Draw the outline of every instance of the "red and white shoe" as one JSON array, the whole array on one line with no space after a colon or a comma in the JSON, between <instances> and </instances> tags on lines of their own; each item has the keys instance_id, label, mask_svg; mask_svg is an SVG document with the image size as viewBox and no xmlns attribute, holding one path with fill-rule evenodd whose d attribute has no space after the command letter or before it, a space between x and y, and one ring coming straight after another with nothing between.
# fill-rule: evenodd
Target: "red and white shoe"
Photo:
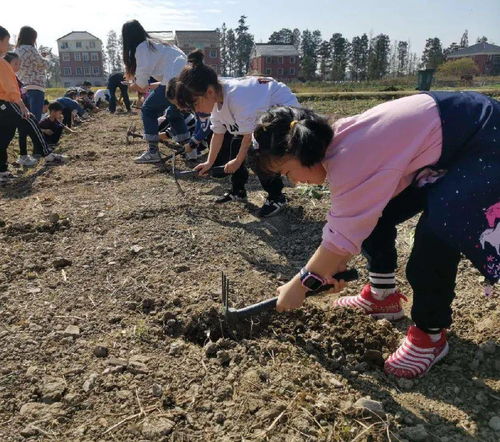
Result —
<instances>
[{"instance_id":1,"label":"red and white shoe","mask_svg":"<svg viewBox=\"0 0 500 442\"><path fill-rule=\"evenodd\" d=\"M406 338L400 346L386 361L384 367L384 371L397 377L410 378L422 377L429 371L432 366L443 358L448 354L449 348L446 338L446 332L442 329L440 338L437 342L433 342L429 335L415 326L411 326L408 330Z\"/></svg>"},{"instance_id":2,"label":"red and white shoe","mask_svg":"<svg viewBox=\"0 0 500 442\"><path fill-rule=\"evenodd\" d=\"M401 299L407 301L407 298L398 291L388 296L382 301L374 298L371 292L371 288L368 283L363 289L360 295L354 296L345 296L338 299L334 304L336 307L346 307L362 309L366 313L377 319L395 320L400 319L405 315L401 303Z\"/></svg>"}]
</instances>

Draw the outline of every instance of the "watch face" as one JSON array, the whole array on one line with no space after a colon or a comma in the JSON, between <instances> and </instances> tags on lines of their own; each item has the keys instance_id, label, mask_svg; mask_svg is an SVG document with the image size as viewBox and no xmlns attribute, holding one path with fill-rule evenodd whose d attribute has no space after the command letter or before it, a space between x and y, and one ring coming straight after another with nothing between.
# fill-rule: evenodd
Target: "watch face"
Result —
<instances>
[{"instance_id":1,"label":"watch face","mask_svg":"<svg viewBox=\"0 0 500 442\"><path fill-rule=\"evenodd\" d=\"M315 276L315 275L310 274L304 279L302 283L303 285L311 290L315 290L320 288L323 284L323 282L316 277Z\"/></svg>"}]
</instances>

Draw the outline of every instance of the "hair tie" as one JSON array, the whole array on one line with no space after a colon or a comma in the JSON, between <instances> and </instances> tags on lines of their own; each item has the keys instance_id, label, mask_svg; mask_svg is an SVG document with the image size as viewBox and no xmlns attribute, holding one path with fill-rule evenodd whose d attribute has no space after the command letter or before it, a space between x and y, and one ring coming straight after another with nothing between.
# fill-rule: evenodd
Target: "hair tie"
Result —
<instances>
[{"instance_id":1,"label":"hair tie","mask_svg":"<svg viewBox=\"0 0 500 442\"><path fill-rule=\"evenodd\" d=\"M290 124L290 129L292 130L298 122L297 120L292 120Z\"/></svg>"}]
</instances>

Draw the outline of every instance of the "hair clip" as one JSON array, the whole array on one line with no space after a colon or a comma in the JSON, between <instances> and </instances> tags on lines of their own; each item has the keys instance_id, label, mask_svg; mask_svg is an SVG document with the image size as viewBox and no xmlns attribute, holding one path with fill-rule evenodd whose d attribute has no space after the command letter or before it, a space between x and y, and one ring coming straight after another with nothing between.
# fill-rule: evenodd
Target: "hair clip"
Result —
<instances>
[{"instance_id":1,"label":"hair clip","mask_svg":"<svg viewBox=\"0 0 500 442\"><path fill-rule=\"evenodd\" d=\"M298 122L297 120L292 120L290 124L290 129L293 129Z\"/></svg>"},{"instance_id":2,"label":"hair clip","mask_svg":"<svg viewBox=\"0 0 500 442\"><path fill-rule=\"evenodd\" d=\"M252 135L251 139L252 143L252 150L257 150L255 151L259 150L260 147L259 144L255 138L253 132Z\"/></svg>"}]
</instances>

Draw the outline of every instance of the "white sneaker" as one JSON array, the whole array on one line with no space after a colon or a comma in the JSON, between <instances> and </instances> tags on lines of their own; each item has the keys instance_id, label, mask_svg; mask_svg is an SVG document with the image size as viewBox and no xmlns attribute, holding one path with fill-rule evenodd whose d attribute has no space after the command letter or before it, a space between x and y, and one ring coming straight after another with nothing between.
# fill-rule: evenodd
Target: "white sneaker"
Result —
<instances>
[{"instance_id":1,"label":"white sneaker","mask_svg":"<svg viewBox=\"0 0 500 442\"><path fill-rule=\"evenodd\" d=\"M147 151L138 157L134 159L134 162L138 164L144 164L162 162L159 152L153 153L149 153L151 152Z\"/></svg>"},{"instance_id":2,"label":"white sneaker","mask_svg":"<svg viewBox=\"0 0 500 442\"><path fill-rule=\"evenodd\" d=\"M58 154L51 152L53 153L51 153L45 157L45 162L50 163L60 163L64 162L67 158L68 157Z\"/></svg>"},{"instance_id":3,"label":"white sneaker","mask_svg":"<svg viewBox=\"0 0 500 442\"><path fill-rule=\"evenodd\" d=\"M4 172L0 172L0 183L6 183L12 179L15 178L15 175L8 171Z\"/></svg>"},{"instance_id":4,"label":"white sneaker","mask_svg":"<svg viewBox=\"0 0 500 442\"><path fill-rule=\"evenodd\" d=\"M37 164L38 160L30 155L22 155L17 158L16 163L24 167L29 167L27 168L33 167Z\"/></svg>"}]
</instances>

